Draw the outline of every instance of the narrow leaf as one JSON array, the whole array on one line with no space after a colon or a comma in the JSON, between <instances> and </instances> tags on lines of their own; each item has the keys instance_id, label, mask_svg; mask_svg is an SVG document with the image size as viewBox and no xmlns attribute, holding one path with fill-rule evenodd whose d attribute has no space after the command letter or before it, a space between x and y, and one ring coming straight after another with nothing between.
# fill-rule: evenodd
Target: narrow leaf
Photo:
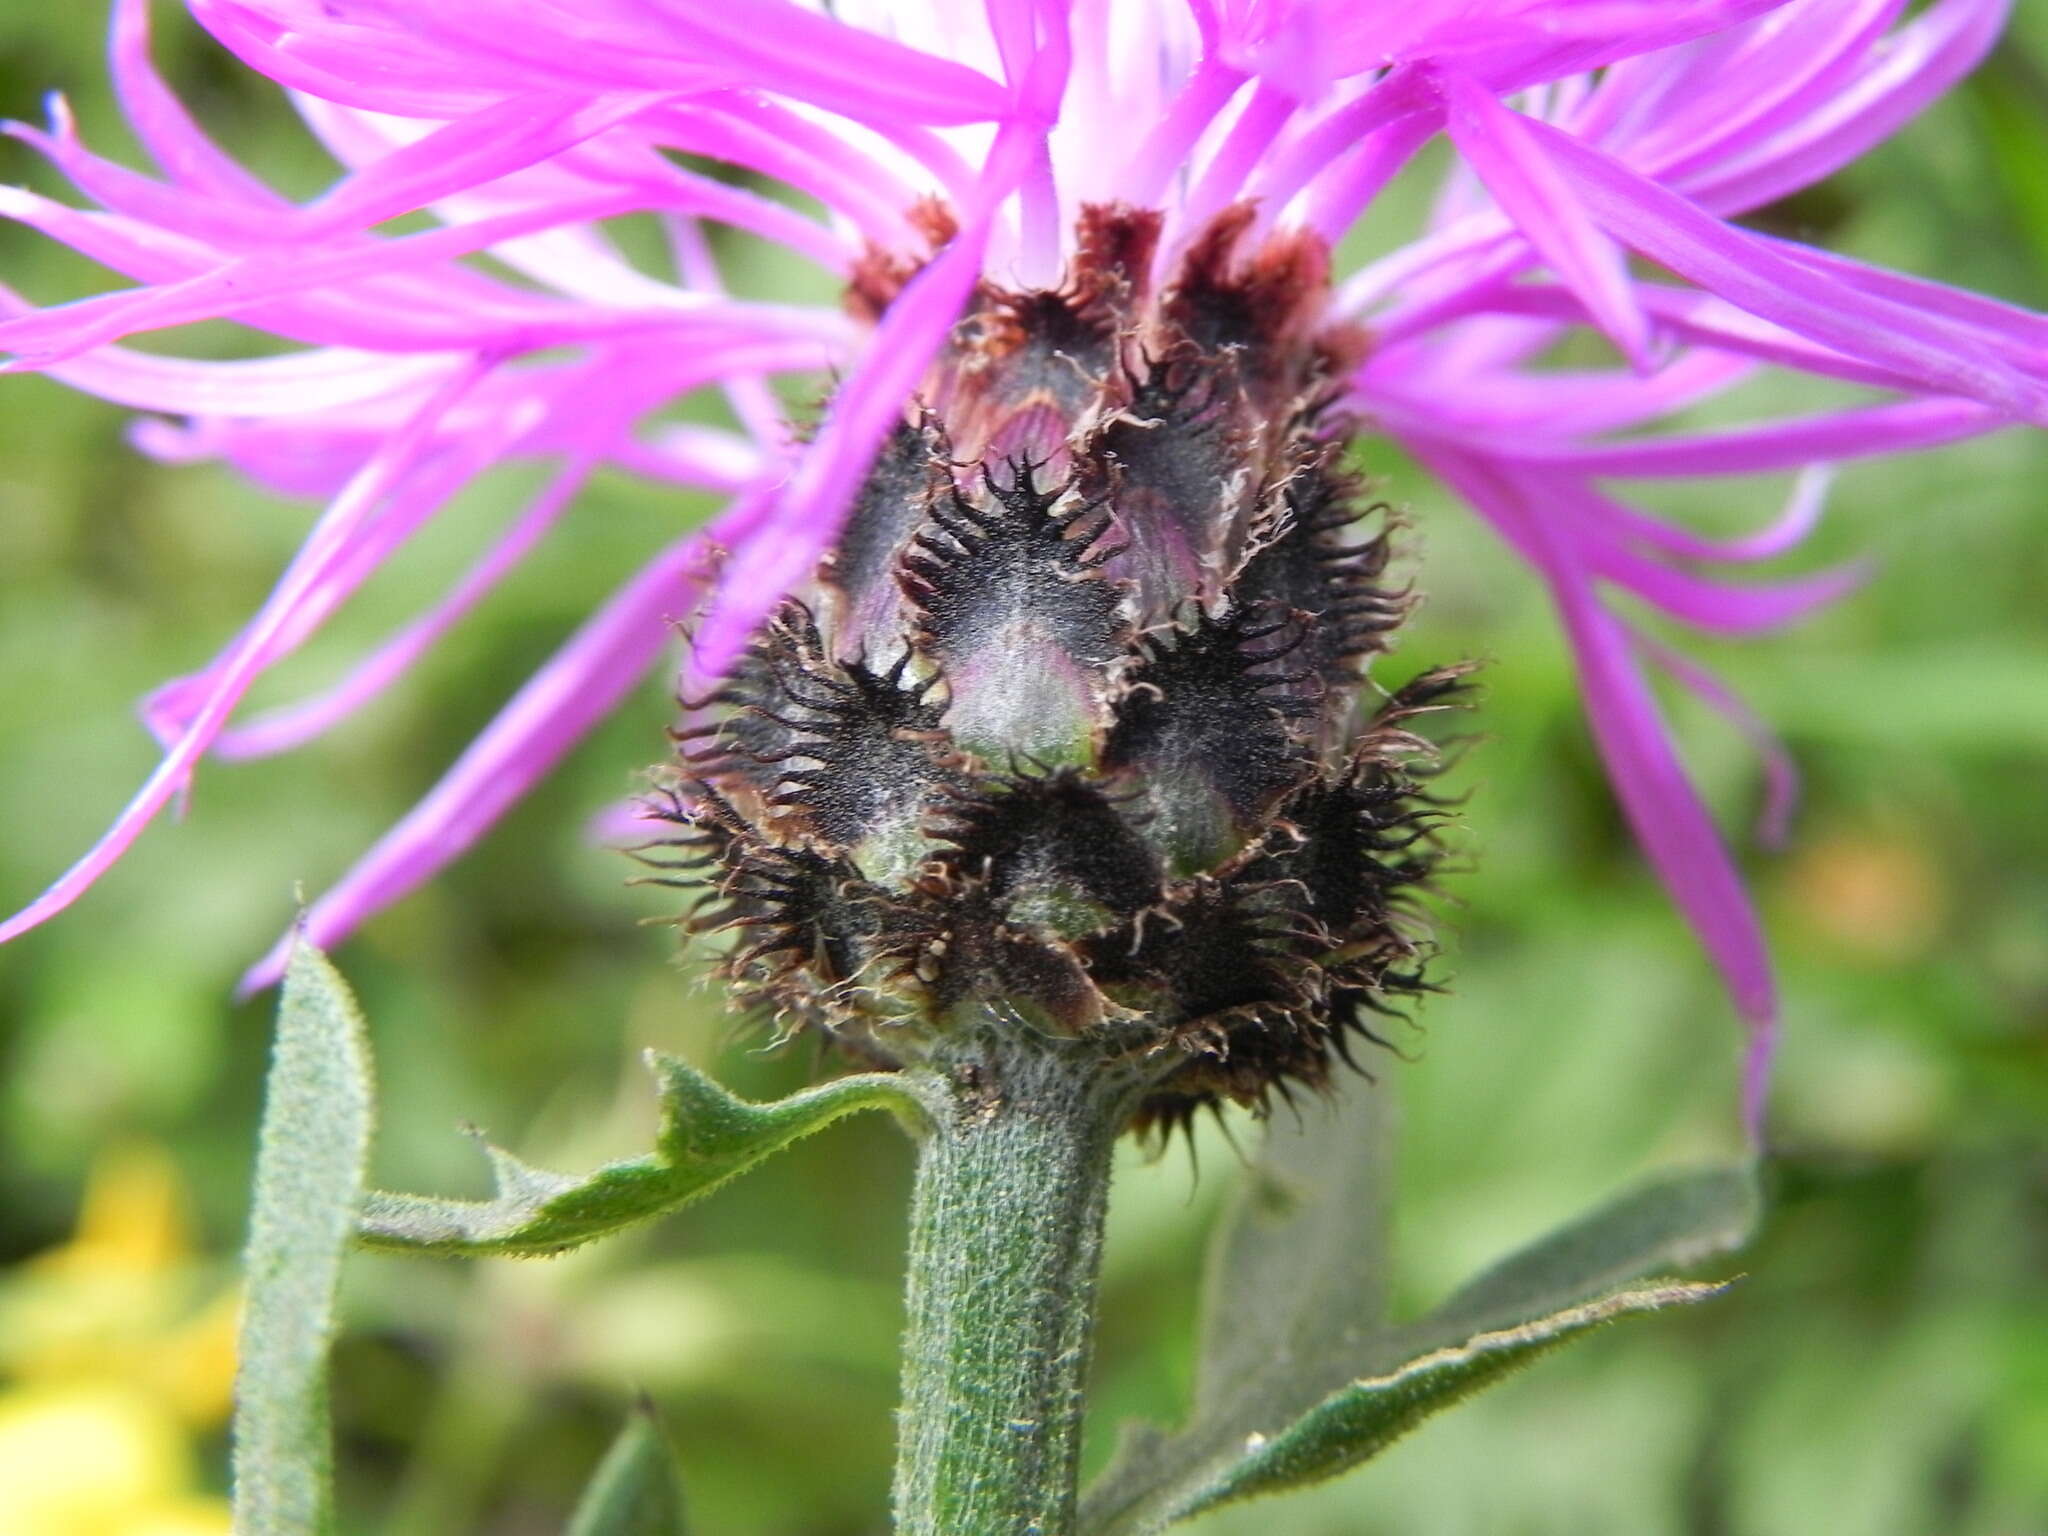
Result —
<instances>
[{"instance_id":1,"label":"narrow leaf","mask_svg":"<svg viewBox=\"0 0 2048 1536\"><path fill-rule=\"evenodd\" d=\"M1726 1287L1669 1282L1622 1292L1510 1328L1478 1334L1460 1344L1434 1351L1384 1375L1360 1379L1335 1392L1278 1434L1249 1433L1235 1453L1175 1490L1174 1496L1133 1522L1108 1528L1145 1534L1226 1503L1322 1481L1371 1458L1435 1413L1471 1395L1568 1340L1613 1319L1718 1297Z\"/></svg>"},{"instance_id":2,"label":"narrow leaf","mask_svg":"<svg viewBox=\"0 0 2048 1536\"><path fill-rule=\"evenodd\" d=\"M319 1536L333 1529L327 1366L340 1266L355 1224L373 1120L372 1076L363 1020L349 989L320 952L302 941L292 949L285 980L258 1148L246 1267L247 1295L240 1332L234 1427L234 1530L241 1536L296 1532Z\"/></svg>"},{"instance_id":3,"label":"narrow leaf","mask_svg":"<svg viewBox=\"0 0 2048 1536\"><path fill-rule=\"evenodd\" d=\"M1213 1240L1204 1287L1204 1319L1197 1387L1198 1412L1244 1404L1247 1386L1282 1362L1330 1362L1354 1356L1365 1332L1378 1326L1385 1307L1387 1210L1392 1140L1388 1099L1374 1086L1360 1083L1331 1107L1316 1105L1291 1122L1272 1121L1259 1157L1238 1186ZM1300 1401L1312 1401L1320 1393L1313 1383L1300 1389ZM1353 1373L1339 1362L1337 1380Z\"/></svg>"},{"instance_id":4,"label":"narrow leaf","mask_svg":"<svg viewBox=\"0 0 2048 1536\"><path fill-rule=\"evenodd\" d=\"M869 1074L840 1078L764 1106L743 1101L677 1058L649 1053L662 1098L662 1126L655 1150L646 1156L612 1163L580 1178L536 1169L486 1144L497 1193L485 1202L374 1192L366 1198L359 1231L363 1242L370 1247L469 1255L547 1255L670 1211L703 1196L783 1147L857 1110L880 1107L913 1118L924 1113L915 1080L900 1074Z\"/></svg>"},{"instance_id":5,"label":"narrow leaf","mask_svg":"<svg viewBox=\"0 0 2048 1536\"><path fill-rule=\"evenodd\" d=\"M1157 1528L1151 1522L1216 1466L1230 1465L1250 1438L1288 1425L1355 1377L1380 1373L1399 1360L1381 1347L1385 1273L1384 1205L1390 1144L1386 1095L1360 1084L1356 1092L1269 1123L1260 1156L1238 1187L1216 1230L1205 1285L1205 1315L1194 1411L1187 1425L1171 1436L1152 1425L1127 1426L1115 1458L1084 1497L1081 1530L1102 1535Z\"/></svg>"},{"instance_id":6,"label":"narrow leaf","mask_svg":"<svg viewBox=\"0 0 2048 1536\"><path fill-rule=\"evenodd\" d=\"M1755 1231L1762 1205L1753 1164L1709 1167L1661 1177L1556 1230L1468 1282L1420 1323L1402 1331L1403 1339L1419 1351L1535 1315L1560 1309L1650 1272L1680 1269L1743 1246Z\"/></svg>"},{"instance_id":7,"label":"narrow leaf","mask_svg":"<svg viewBox=\"0 0 2048 1536\"><path fill-rule=\"evenodd\" d=\"M592 1476L564 1536L687 1536L680 1474L672 1451L650 1402L640 1402Z\"/></svg>"},{"instance_id":8,"label":"narrow leaf","mask_svg":"<svg viewBox=\"0 0 2048 1536\"><path fill-rule=\"evenodd\" d=\"M1172 1435L1146 1424L1127 1429L1114 1460L1083 1501L1083 1536L1138 1536L1217 1503L1326 1477L1365 1460L1427 1416L1605 1319L1719 1293L1673 1282L1619 1293L1614 1288L1647 1272L1677 1268L1740 1245L1755 1226L1758 1198L1751 1168L1714 1168L1662 1178L1559 1230L1474 1280L1428 1317L1397 1328L1384 1320L1381 1201L1385 1185L1384 1106L1372 1092L1356 1092L1330 1110L1275 1124L1218 1232L1209 1272L1205 1334L1193 1413Z\"/></svg>"}]
</instances>

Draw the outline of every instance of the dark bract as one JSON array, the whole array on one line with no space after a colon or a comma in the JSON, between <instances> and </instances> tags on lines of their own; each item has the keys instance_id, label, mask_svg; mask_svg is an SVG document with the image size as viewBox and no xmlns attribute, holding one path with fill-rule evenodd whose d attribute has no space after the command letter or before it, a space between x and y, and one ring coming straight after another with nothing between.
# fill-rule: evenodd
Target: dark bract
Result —
<instances>
[{"instance_id":1,"label":"dark bract","mask_svg":"<svg viewBox=\"0 0 2048 1536\"><path fill-rule=\"evenodd\" d=\"M1171 1123L1222 1097L1258 1104L1285 1081L1323 1082L1363 1017L1422 987L1427 929L1408 899L1432 874L1436 814L1416 778L1434 759L1408 722L1455 693L1462 668L1428 673L1389 698L1366 675L1408 608L1406 591L1386 584L1388 514L1341 464L1349 423L1330 407L1338 375L1363 344L1355 332L1321 325L1327 268L1320 247L1299 236L1253 246L1247 209L1226 212L1155 293L1147 281L1158 221L1148 213L1090 209L1061 287L1025 293L981 288L858 497L856 514L808 588L787 601L725 685L689 708L666 816L687 829L650 852L706 893L686 927L739 935L721 963L740 1000L885 1062L946 1061L991 1030L1033 1029L1087 1041L1147 1085L1139 1120ZM857 302L874 304L909 273L869 270Z\"/></svg>"}]
</instances>

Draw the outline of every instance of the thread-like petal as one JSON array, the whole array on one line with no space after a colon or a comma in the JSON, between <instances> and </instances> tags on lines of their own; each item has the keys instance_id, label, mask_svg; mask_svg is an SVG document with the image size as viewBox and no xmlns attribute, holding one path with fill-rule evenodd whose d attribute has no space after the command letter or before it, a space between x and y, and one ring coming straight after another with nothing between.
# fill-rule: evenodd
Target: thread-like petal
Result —
<instances>
[{"instance_id":1,"label":"thread-like petal","mask_svg":"<svg viewBox=\"0 0 2048 1536\"><path fill-rule=\"evenodd\" d=\"M987 202L937 256L904 287L883 318L866 362L840 389L814 443L798 463L761 535L734 553L713 604L697 632L689 665L693 689L724 673L779 597L811 570L843 522L857 485L891 426L903 416L905 404L978 277L995 205L1023 174L1033 149L1029 137L1018 133L997 148Z\"/></svg>"},{"instance_id":2,"label":"thread-like petal","mask_svg":"<svg viewBox=\"0 0 2048 1536\"><path fill-rule=\"evenodd\" d=\"M1658 706L1631 653L1632 643L1625 628L1600 606L1586 571L1564 550L1512 480L1482 461L1453 453L1429 451L1423 457L1480 509L1540 573L1551 592L1580 672L1589 722L1628 821L1664 882L1714 959L1750 1027L1752 1040L1746 1109L1752 1132L1760 1125L1760 1091L1778 1011L1775 986L1761 931L1731 857L1673 749Z\"/></svg>"},{"instance_id":3,"label":"thread-like petal","mask_svg":"<svg viewBox=\"0 0 2048 1536\"><path fill-rule=\"evenodd\" d=\"M589 476L593 461L583 457L564 468L512 525L433 607L409 623L356 664L341 681L315 696L269 710L243 725L224 730L214 744L214 755L228 760L268 756L295 748L327 731L379 696L403 675L529 555L545 534L553 528Z\"/></svg>"},{"instance_id":4,"label":"thread-like petal","mask_svg":"<svg viewBox=\"0 0 2048 1536\"><path fill-rule=\"evenodd\" d=\"M1792 755L1769 725L1714 674L1676 650L1644 634L1634 636L1638 649L1737 729L1758 755L1765 777L1765 795L1754 832L1759 844L1770 851L1782 848L1787 841L1800 790L1800 775Z\"/></svg>"},{"instance_id":5,"label":"thread-like petal","mask_svg":"<svg viewBox=\"0 0 2048 1536\"><path fill-rule=\"evenodd\" d=\"M215 145L199 127L158 74L149 56L151 0L115 0L109 34L109 68L127 120L143 145L171 180L190 189L230 200L267 201L283 207L284 200Z\"/></svg>"},{"instance_id":6,"label":"thread-like petal","mask_svg":"<svg viewBox=\"0 0 2048 1536\"><path fill-rule=\"evenodd\" d=\"M1452 140L1525 237L1579 299L1595 323L1641 373L1650 371L1648 323L1635 297L1622 250L1593 223L1572 188L1525 129L1519 115L1500 105L1488 91L1466 78L1451 74L1440 81L1449 106L1448 125Z\"/></svg>"},{"instance_id":7,"label":"thread-like petal","mask_svg":"<svg viewBox=\"0 0 2048 1536\"><path fill-rule=\"evenodd\" d=\"M1744 212L1786 196L1833 173L1894 132L1975 67L1989 51L2006 21L2010 0L1940 0L1867 56L1846 86L1808 100L1808 109L1776 132L1749 145L1705 173L1686 176L1678 183L1703 205L1723 213Z\"/></svg>"},{"instance_id":8,"label":"thread-like petal","mask_svg":"<svg viewBox=\"0 0 2048 1536\"><path fill-rule=\"evenodd\" d=\"M1936 398L1846 409L1728 429L1609 443L1578 444L1529 441L1498 444L1503 458L1568 467L1587 474L1641 477L1717 476L1803 468L1817 463L1890 455L1907 449L1937 446L1977 436L2004 424L1999 413L1971 401Z\"/></svg>"},{"instance_id":9,"label":"thread-like petal","mask_svg":"<svg viewBox=\"0 0 2048 1536\"><path fill-rule=\"evenodd\" d=\"M159 811L184 790L192 771L250 684L268 662L274 640L291 621L300 605L344 555L352 534L371 515L423 449L437 417L474 378L474 373L457 378L422 411L410 430L395 436L329 509L264 606L228 653L189 724L170 746L160 764L94 847L26 908L0 924L0 944L39 924L75 901L121 856Z\"/></svg>"},{"instance_id":10,"label":"thread-like petal","mask_svg":"<svg viewBox=\"0 0 2048 1536\"><path fill-rule=\"evenodd\" d=\"M436 0L357 4L343 15L291 0L191 0L193 13L223 45L270 78L347 104L407 116L450 119L465 115L500 95L559 82L567 76L618 89L705 90L762 87L853 115L902 116L928 123L982 122L1000 111L1007 97L999 83L971 68L781 0L754 0L740 8L710 0L657 0L645 5L596 4L575 13L502 0Z\"/></svg>"},{"instance_id":11,"label":"thread-like petal","mask_svg":"<svg viewBox=\"0 0 2048 1536\"><path fill-rule=\"evenodd\" d=\"M669 641L701 584L713 533L689 536L669 546L605 603L499 713L424 798L306 913L303 930L311 942L330 948L368 916L414 889L476 841L571 749L646 673ZM288 937L242 979L244 994L271 984L280 976L289 942ZM741 525L747 509L735 509L724 532Z\"/></svg>"},{"instance_id":12,"label":"thread-like petal","mask_svg":"<svg viewBox=\"0 0 2048 1536\"><path fill-rule=\"evenodd\" d=\"M1765 240L1723 224L1683 197L1640 176L1621 163L1545 125L1531 123L1530 130L1578 190L1593 218L1628 245L1746 310L1844 352L1888 364L1933 390L1964 395L2030 421L2048 424L2048 393L2036 370L2023 370L1959 337L1926 314L1890 299L1849 292L1780 254Z\"/></svg>"}]
</instances>

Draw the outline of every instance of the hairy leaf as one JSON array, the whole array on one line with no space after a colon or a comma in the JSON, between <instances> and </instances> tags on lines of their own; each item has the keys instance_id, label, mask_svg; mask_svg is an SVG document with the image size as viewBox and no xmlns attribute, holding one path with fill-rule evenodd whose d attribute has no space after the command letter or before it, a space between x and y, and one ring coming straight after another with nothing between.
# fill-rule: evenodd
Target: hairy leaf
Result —
<instances>
[{"instance_id":1,"label":"hairy leaf","mask_svg":"<svg viewBox=\"0 0 2048 1536\"><path fill-rule=\"evenodd\" d=\"M1743 1246L1757 1226L1762 1203L1753 1166L1711 1166L1656 1178L1551 1233L1470 1281L1403 1336L1412 1349L1427 1349L1543 1312L1561 1308L1650 1272L1682 1268Z\"/></svg>"},{"instance_id":2,"label":"hairy leaf","mask_svg":"<svg viewBox=\"0 0 2048 1536\"><path fill-rule=\"evenodd\" d=\"M1219 1228L1208 1275L1205 1334L1193 1413L1177 1433L1134 1425L1083 1505L1085 1536L1139 1536L1218 1503L1320 1480L1371 1457L1420 1421L1555 1346L1609 1319L1719 1294L1718 1288L1667 1282L1618 1292L1615 1287L1648 1271L1678 1267L1741 1245L1754 1225L1758 1200L1751 1170L1715 1168L1660 1179L1563 1228L1469 1283L1433 1314L1396 1327L1383 1318L1385 1142L1376 1095L1368 1091L1271 1127L1264 1151Z\"/></svg>"},{"instance_id":3,"label":"hairy leaf","mask_svg":"<svg viewBox=\"0 0 2048 1536\"><path fill-rule=\"evenodd\" d=\"M1358 1378L1334 1392L1275 1434L1253 1431L1185 1469L1172 1482L1124 1508L1100 1509L1086 1531L1147 1534L1226 1503L1321 1481L1366 1461L1427 1419L1585 1331L1619 1318L1718 1297L1727 1287L1674 1281L1626 1290L1510 1328L1479 1333L1461 1343L1430 1352L1382 1375Z\"/></svg>"},{"instance_id":4,"label":"hairy leaf","mask_svg":"<svg viewBox=\"0 0 2048 1536\"><path fill-rule=\"evenodd\" d=\"M333 1530L332 1450L327 1401L327 1363L341 1262L356 1221L373 1121L372 1075L363 1021L351 993L323 955L302 940L293 947L284 985L257 1155L246 1264L247 1296L239 1335L234 1428L234 1527L239 1536L297 1532L318 1536Z\"/></svg>"},{"instance_id":5,"label":"hairy leaf","mask_svg":"<svg viewBox=\"0 0 2048 1536\"><path fill-rule=\"evenodd\" d=\"M596 1470L580 1500L564 1536L684 1536L687 1530L681 1480L674 1456L650 1402L640 1402Z\"/></svg>"},{"instance_id":6,"label":"hairy leaf","mask_svg":"<svg viewBox=\"0 0 2048 1536\"><path fill-rule=\"evenodd\" d=\"M629 1225L666 1213L713 1190L774 1152L853 1111L881 1106L910 1117L923 1113L914 1079L897 1074L870 1074L840 1078L764 1106L743 1101L677 1058L649 1052L662 1099L662 1126L654 1152L576 1177L537 1169L486 1143L497 1192L489 1201L469 1201L377 1192L367 1197L360 1226L361 1241L376 1248L472 1255L543 1255L556 1253Z\"/></svg>"},{"instance_id":7,"label":"hairy leaf","mask_svg":"<svg viewBox=\"0 0 2048 1536\"><path fill-rule=\"evenodd\" d=\"M1357 1084L1339 1100L1310 1107L1296 1120L1273 1118L1260 1157L1245 1177L1218 1228L1205 1285L1205 1321L1197 1386L1197 1416L1211 1417L1245 1407L1245 1388L1262 1374L1293 1379L1313 1363L1356 1354L1383 1315L1390 1127L1386 1098L1373 1084ZM1274 1383L1283 1396L1267 1406L1267 1416L1296 1406L1285 1395L1313 1402L1315 1385L1291 1393Z\"/></svg>"}]
</instances>

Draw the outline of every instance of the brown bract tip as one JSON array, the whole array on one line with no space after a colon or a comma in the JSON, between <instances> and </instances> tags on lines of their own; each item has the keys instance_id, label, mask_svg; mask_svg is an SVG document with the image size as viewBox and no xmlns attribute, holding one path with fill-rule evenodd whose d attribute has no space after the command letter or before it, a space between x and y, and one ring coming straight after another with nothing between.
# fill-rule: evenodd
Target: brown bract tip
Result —
<instances>
[{"instance_id":1,"label":"brown bract tip","mask_svg":"<svg viewBox=\"0 0 2048 1536\"><path fill-rule=\"evenodd\" d=\"M1256 208L1246 201L1227 208L1192 240L1161 306L1167 318L1205 349L1234 344L1247 347L1261 373L1299 353L1320 330L1328 292L1329 256L1327 245L1310 231L1277 231L1246 254L1242 249L1256 219Z\"/></svg>"},{"instance_id":2,"label":"brown bract tip","mask_svg":"<svg viewBox=\"0 0 2048 1536\"><path fill-rule=\"evenodd\" d=\"M851 315L872 324L877 322L909 281L955 237L960 229L956 215L941 198L926 197L913 204L906 214L907 222L922 242L923 250L902 251L887 248L870 241L852 266L842 303Z\"/></svg>"}]
</instances>

